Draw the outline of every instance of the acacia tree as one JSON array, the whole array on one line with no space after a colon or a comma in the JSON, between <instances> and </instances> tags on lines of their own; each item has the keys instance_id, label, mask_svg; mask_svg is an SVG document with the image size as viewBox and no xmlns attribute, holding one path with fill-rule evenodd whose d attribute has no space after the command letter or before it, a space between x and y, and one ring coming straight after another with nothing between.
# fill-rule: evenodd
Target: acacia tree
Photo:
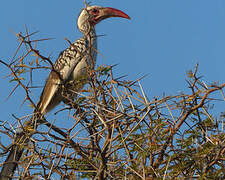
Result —
<instances>
[{"instance_id":1,"label":"acacia tree","mask_svg":"<svg viewBox=\"0 0 225 180\"><path fill-rule=\"evenodd\" d=\"M206 84L198 75L198 64L193 71L187 72L187 88L190 93L182 93L172 96L163 96L150 100L144 91L139 79L134 81L128 80L124 77L113 77L113 66L101 66L96 68L95 72L90 72L90 83L80 92L76 92L80 95L75 100L71 99L70 106L62 106L61 110L57 112L65 115L56 121L64 122L64 119L70 119L72 125L66 129L63 124L56 125L54 117L42 118L41 125L35 128L26 124L30 117L25 115L21 118L15 117L13 125L11 120L1 120L0 129L1 135L7 136L13 144L7 147L1 141L1 151L2 161L1 166L5 165L4 159L14 144L24 149L23 156L18 162L18 168L12 178L29 179L75 179L83 177L95 179L153 179L178 178L225 179L225 139L224 126L225 112L218 112L217 109L212 109L212 105L220 101L225 102L224 91L225 83L217 84ZM10 94L16 93L19 86L25 93L24 102L29 102L35 109L35 105L32 95L32 90L35 85L30 86L33 76L33 72L52 68L53 63L49 57L42 54L35 48L37 43L47 39L33 39L34 33L29 34L26 28L25 35L17 34L19 44L11 62L7 60L0 60L1 64L10 70L9 81L15 85ZM15 140L17 125L29 139L29 142Z\"/></svg>"}]
</instances>

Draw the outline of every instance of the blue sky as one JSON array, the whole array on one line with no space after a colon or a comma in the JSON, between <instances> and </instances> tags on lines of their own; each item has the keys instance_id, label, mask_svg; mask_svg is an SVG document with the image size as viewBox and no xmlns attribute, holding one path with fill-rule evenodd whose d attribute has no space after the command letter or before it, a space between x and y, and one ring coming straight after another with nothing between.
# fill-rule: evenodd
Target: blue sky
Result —
<instances>
[{"instance_id":1,"label":"blue sky","mask_svg":"<svg viewBox=\"0 0 225 180\"><path fill-rule=\"evenodd\" d=\"M222 83L225 79L225 0L124 0L100 0L102 1L93 0L92 4L112 7L120 9L127 13L132 18L129 20L116 18L107 20L96 26L97 33L107 35L100 38L98 42L99 50L105 57L98 56L97 65L105 64L110 65L119 63L114 72L119 75L128 75L128 79L136 79L143 75L148 74L148 76L141 82L150 100L155 96L162 96L163 92L169 95L174 95L186 89L185 75L188 70L193 69L195 63L199 62L199 73L204 76L205 82L211 82L218 81ZM24 32L25 23L31 32L40 31L36 38L55 38L54 40L42 42L37 46L41 53L47 56L50 54L54 62L60 52L69 45L64 39L66 37L72 42L81 36L80 32L77 30L76 21L78 15L83 5L83 0L50 1L42 0L36 1L22 0L18 1L12 0L1 0L0 5L0 59L9 62L18 45L16 38L12 31L19 32ZM0 77L2 86L0 88L1 96L0 98L1 120L11 119L11 113L15 114L19 117L33 112L28 106L18 106L22 101L25 93L20 89L6 102L6 98L14 84L3 78L9 72L4 66L0 65L1 69ZM35 84L43 86L48 74L46 73L36 74ZM32 95L37 99L41 92L40 88Z\"/></svg>"}]
</instances>

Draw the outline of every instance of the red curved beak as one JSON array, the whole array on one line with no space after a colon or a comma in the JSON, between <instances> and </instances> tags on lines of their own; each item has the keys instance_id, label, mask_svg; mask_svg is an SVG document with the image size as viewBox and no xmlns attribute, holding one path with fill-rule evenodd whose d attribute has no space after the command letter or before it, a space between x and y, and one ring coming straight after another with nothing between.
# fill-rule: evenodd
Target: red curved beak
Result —
<instances>
[{"instance_id":1,"label":"red curved beak","mask_svg":"<svg viewBox=\"0 0 225 180\"><path fill-rule=\"evenodd\" d=\"M107 18L114 17L119 17L129 19L131 18L125 13L120 10L114 8L108 7L103 8L99 9L99 13L98 16L97 15L94 19L97 23Z\"/></svg>"},{"instance_id":2,"label":"red curved beak","mask_svg":"<svg viewBox=\"0 0 225 180\"><path fill-rule=\"evenodd\" d=\"M108 7L104 8L102 10L105 15L109 17L119 17L123 18L130 19L130 18L127 14L120 10L114 8Z\"/></svg>"}]
</instances>

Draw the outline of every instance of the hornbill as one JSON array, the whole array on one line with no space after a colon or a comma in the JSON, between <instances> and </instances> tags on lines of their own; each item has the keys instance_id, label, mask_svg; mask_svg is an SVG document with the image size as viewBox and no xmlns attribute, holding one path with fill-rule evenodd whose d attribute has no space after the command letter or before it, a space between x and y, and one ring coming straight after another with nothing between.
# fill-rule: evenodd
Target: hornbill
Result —
<instances>
[{"instance_id":1,"label":"hornbill","mask_svg":"<svg viewBox=\"0 0 225 180\"><path fill-rule=\"evenodd\" d=\"M108 7L92 6L86 6L81 12L78 18L77 23L78 29L83 33L83 37L70 44L68 48L61 52L52 69L47 79L38 103L34 111L33 118L26 125L35 128L34 123L44 115L58 105L62 101L67 104L76 97L76 93L88 82L89 72L94 68L96 60L97 54L97 37L95 31L95 25L105 19L112 17L119 17L129 19L131 18L128 15L121 11L120 10ZM24 149L25 143L27 144L31 135L27 137L27 135L23 132L16 133L15 142L23 142L23 145L15 144L11 146L10 152L5 161L2 168L1 173L1 179L11 179L23 153Z\"/></svg>"}]
</instances>

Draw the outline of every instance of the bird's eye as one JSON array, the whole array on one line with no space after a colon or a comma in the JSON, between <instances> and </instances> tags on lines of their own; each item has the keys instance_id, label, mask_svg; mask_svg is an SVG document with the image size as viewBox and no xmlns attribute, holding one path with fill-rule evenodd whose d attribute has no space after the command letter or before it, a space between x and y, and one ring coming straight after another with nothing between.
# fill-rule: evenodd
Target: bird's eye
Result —
<instances>
[{"instance_id":1,"label":"bird's eye","mask_svg":"<svg viewBox=\"0 0 225 180\"><path fill-rule=\"evenodd\" d=\"M93 9L92 12L93 14L97 14L99 11L97 9Z\"/></svg>"}]
</instances>

